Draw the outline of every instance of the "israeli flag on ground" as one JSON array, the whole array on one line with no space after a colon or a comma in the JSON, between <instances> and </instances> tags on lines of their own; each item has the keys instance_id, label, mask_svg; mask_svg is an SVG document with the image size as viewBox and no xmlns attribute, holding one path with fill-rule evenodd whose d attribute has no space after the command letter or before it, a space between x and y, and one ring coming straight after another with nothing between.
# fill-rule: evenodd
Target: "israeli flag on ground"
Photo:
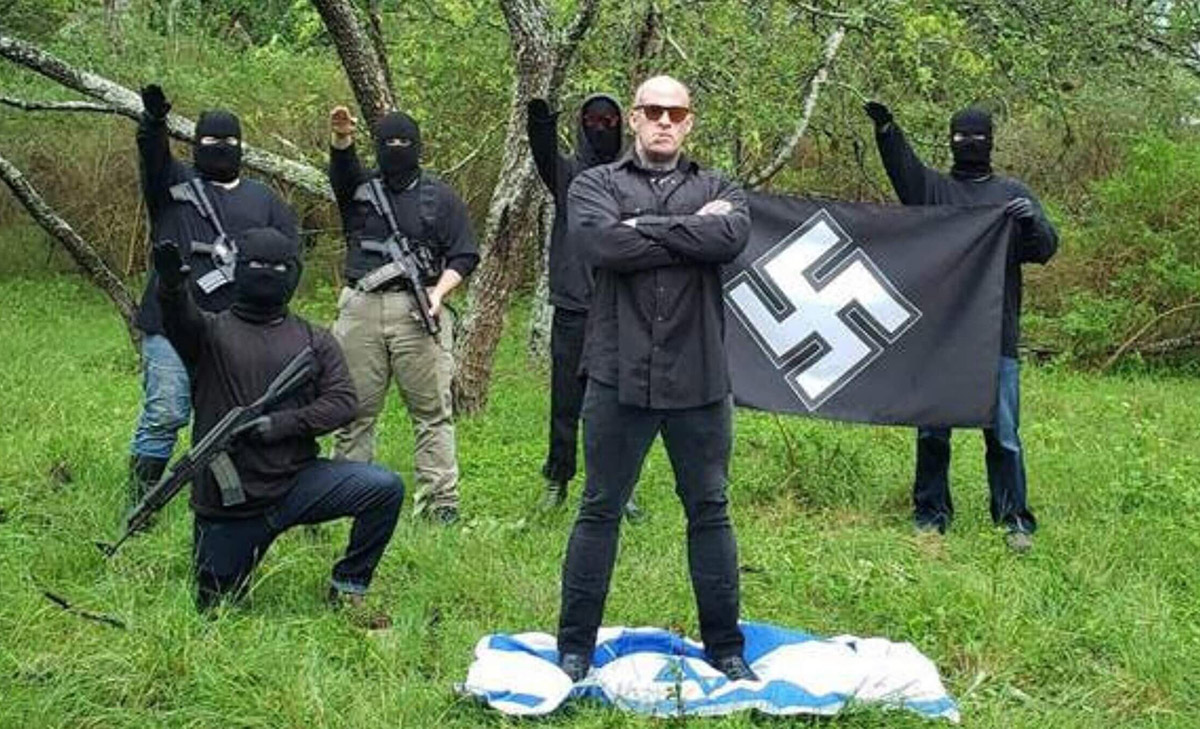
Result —
<instances>
[{"instance_id":1,"label":"israeli flag on ground","mask_svg":"<svg viewBox=\"0 0 1200 729\"><path fill-rule=\"evenodd\" d=\"M651 716L720 715L751 709L774 715L835 715L851 702L907 709L928 718L960 719L959 709L943 688L935 665L910 644L878 638L863 639L847 635L825 639L764 624L741 623L746 640L744 656L761 681L731 682L706 662L701 644L657 628L601 628L590 674L576 686L557 666L556 637L544 633L492 634L479 640L466 682L459 688L505 714L529 716L549 714L573 696L594 698L632 712Z\"/></svg>"}]
</instances>

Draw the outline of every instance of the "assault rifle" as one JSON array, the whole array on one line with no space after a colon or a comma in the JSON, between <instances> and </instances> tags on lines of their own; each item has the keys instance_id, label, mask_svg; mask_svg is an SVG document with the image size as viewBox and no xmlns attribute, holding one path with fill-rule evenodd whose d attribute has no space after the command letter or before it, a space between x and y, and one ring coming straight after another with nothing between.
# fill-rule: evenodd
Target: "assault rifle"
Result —
<instances>
[{"instance_id":1,"label":"assault rifle","mask_svg":"<svg viewBox=\"0 0 1200 729\"><path fill-rule=\"evenodd\" d=\"M403 278L414 296L422 325L431 336L440 333L440 323L430 312L431 303L422 279L422 272L430 267L429 262L413 249L411 241L400 230L389 199L379 179L375 177L359 189L365 190L365 198L356 195L356 199L365 199L387 222L391 234L384 242L366 239L358 241L361 249L384 254L391 261L359 279L357 287L362 291L369 292L397 278Z\"/></svg>"},{"instance_id":2,"label":"assault rifle","mask_svg":"<svg viewBox=\"0 0 1200 729\"><path fill-rule=\"evenodd\" d=\"M306 347L293 358L269 385L265 393L251 404L235 407L226 413L187 454L178 459L159 481L127 515L123 534L114 544L96 543L106 557L111 557L131 535L146 528L154 514L166 506L177 493L206 469L211 470L220 488L223 506L232 506L245 502L245 496L237 473L228 452L238 437L255 425L257 420L272 406L293 393L315 374L316 360L311 347Z\"/></svg>"}]
</instances>

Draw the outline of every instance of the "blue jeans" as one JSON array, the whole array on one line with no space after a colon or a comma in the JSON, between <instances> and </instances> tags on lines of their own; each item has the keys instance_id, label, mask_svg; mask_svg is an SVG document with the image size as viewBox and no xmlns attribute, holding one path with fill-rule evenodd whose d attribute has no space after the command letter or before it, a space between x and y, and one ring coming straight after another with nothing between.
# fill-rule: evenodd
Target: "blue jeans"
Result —
<instances>
[{"instance_id":1,"label":"blue jeans","mask_svg":"<svg viewBox=\"0 0 1200 729\"><path fill-rule=\"evenodd\" d=\"M990 508L993 522L1015 531L1034 532L1037 522L1027 505L1026 476L1019 433L1019 362L1014 358L1000 357L996 408L992 426L983 430L986 447L986 463L990 493ZM951 428L923 428L918 431L916 473L913 496L915 520L918 526L936 528L942 532L949 526L953 513L948 477L951 449Z\"/></svg>"},{"instance_id":2,"label":"blue jeans","mask_svg":"<svg viewBox=\"0 0 1200 729\"><path fill-rule=\"evenodd\" d=\"M131 453L135 456L165 460L170 458L179 432L187 425L190 417L190 382L186 368L167 338L157 334L146 334L142 342L143 374L143 407L130 448Z\"/></svg>"},{"instance_id":3,"label":"blue jeans","mask_svg":"<svg viewBox=\"0 0 1200 729\"><path fill-rule=\"evenodd\" d=\"M356 462L319 459L293 477L293 485L280 500L261 515L251 518L223 520L196 516L194 520L194 572L198 590L197 603L202 608L210 607L225 594L240 596L247 586L253 570L276 538L290 527L302 524L316 524L344 517L354 517L346 553L333 567L331 585L343 593L365 593L396 526L404 494L403 483L398 475L380 466Z\"/></svg>"}]
</instances>

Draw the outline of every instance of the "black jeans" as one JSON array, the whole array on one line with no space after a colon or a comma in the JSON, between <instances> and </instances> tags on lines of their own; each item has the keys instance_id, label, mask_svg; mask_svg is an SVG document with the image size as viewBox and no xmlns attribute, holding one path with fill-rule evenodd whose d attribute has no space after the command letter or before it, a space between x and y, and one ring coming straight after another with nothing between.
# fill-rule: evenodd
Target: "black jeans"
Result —
<instances>
[{"instance_id":1,"label":"black jeans","mask_svg":"<svg viewBox=\"0 0 1200 729\"><path fill-rule=\"evenodd\" d=\"M315 524L349 516L354 519L346 554L333 566L332 585L342 592L365 593L397 523L404 492L401 477L383 468L371 464L321 459L295 476L293 486L282 499L260 516L246 519L220 520L196 516L194 520L194 572L198 590L197 601L201 608L209 607L226 594L241 596L254 569L276 537L290 527L302 524Z\"/></svg>"},{"instance_id":2,"label":"black jeans","mask_svg":"<svg viewBox=\"0 0 1200 729\"><path fill-rule=\"evenodd\" d=\"M999 364L997 398L994 419L991 427L983 429L986 448L985 458L990 494L990 510L993 522L1014 531L1033 532L1038 524L1027 503L1027 487L1022 445L1019 436L1019 364L1017 359L1002 357ZM913 496L915 521L918 526L936 528L943 532L948 528L954 512L948 478L948 471L951 455L951 428L923 428L918 431L916 472Z\"/></svg>"},{"instance_id":3,"label":"black jeans","mask_svg":"<svg viewBox=\"0 0 1200 729\"><path fill-rule=\"evenodd\" d=\"M567 483L575 476L577 469L576 461L578 424L583 403L586 381L579 373L588 313L555 307L551 333L551 401L549 451L542 470L544 478L561 483Z\"/></svg>"},{"instance_id":4,"label":"black jeans","mask_svg":"<svg viewBox=\"0 0 1200 729\"><path fill-rule=\"evenodd\" d=\"M559 652L592 655L616 556L622 510L638 478L646 453L660 431L676 478L676 492L686 509L689 571L699 611L701 637L711 658L741 655L744 641L738 624L739 584L736 541L728 514L726 492L731 441L732 409L728 398L706 406L677 410L657 410L620 405L616 389L590 380L587 387L583 409L586 480L581 506L568 546L564 567L558 639Z\"/></svg>"}]
</instances>

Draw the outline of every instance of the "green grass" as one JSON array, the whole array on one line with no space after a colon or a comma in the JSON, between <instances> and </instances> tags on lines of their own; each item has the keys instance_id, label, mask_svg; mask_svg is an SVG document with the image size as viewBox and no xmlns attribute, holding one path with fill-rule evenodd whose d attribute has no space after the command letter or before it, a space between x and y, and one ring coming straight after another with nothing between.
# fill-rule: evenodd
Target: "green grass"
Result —
<instances>
[{"instance_id":1,"label":"green grass","mask_svg":"<svg viewBox=\"0 0 1200 729\"><path fill-rule=\"evenodd\" d=\"M248 726L521 726L453 696L450 685L464 678L475 641L491 630L554 630L560 565L572 514L527 522L526 514L538 495L547 403L544 373L526 368L518 321L503 342L488 412L459 423L465 527L446 530L417 525L405 515L378 573L374 599L392 613L397 627L385 636L367 636L322 606L328 569L344 542L346 526L327 527L320 539L293 532L276 543L257 576L250 603L207 620L195 615L188 581L189 515L181 498L153 530L106 564L91 542L113 536L122 508L126 452L140 397L136 359L109 304L77 278L22 273L0 281L0 727ZM731 496L741 551L744 617L829 634L844 632L911 641L936 662L969 727L1195 726L1200 720L1200 447L1200 383L1184 379L1096 376L1030 367L1024 372L1024 417L1031 497L1042 527L1031 555L1014 557L989 523L980 437L965 431L955 438L956 523L946 538L917 538L907 520L914 443L911 431L783 419L795 463L774 417L738 413ZM606 615L609 624L680 625L698 633L684 554L683 519L664 454L656 445L636 493L651 517L645 525L626 529ZM393 395L381 427L382 461L411 479L411 434ZM551 726L662 726L595 707L581 707L543 722ZM86 608L115 614L129 625L124 631L82 620L43 600L41 589L55 590ZM927 726L908 714L860 711L836 720L836 726ZM332 314L332 293L313 285L300 308L322 322ZM777 726L783 723L745 715L695 724L715 727Z\"/></svg>"}]
</instances>

